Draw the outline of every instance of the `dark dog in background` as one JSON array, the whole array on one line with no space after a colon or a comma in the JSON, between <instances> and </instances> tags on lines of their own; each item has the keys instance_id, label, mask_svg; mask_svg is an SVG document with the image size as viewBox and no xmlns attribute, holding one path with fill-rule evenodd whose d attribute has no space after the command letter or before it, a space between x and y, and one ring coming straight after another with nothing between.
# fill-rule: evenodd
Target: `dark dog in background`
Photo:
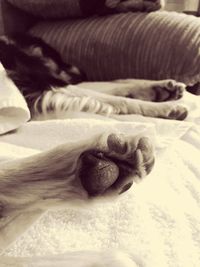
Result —
<instances>
[{"instance_id":1,"label":"dark dog in background","mask_svg":"<svg viewBox=\"0 0 200 267\"><path fill-rule=\"evenodd\" d=\"M129 79L131 80L121 80L109 82L109 89L106 88L105 83L100 83L97 89L93 83L86 83L80 84L80 82L87 81L87 77L76 66L72 66L63 62L59 54L52 48L39 38L28 35L18 35L11 38L6 36L0 37L0 60L6 70L8 75L14 82L23 94L26 99L32 114L32 118L36 118L40 114L48 114L49 119L52 115L55 119L55 112L57 117L67 115L69 111L83 111L89 113L96 113L104 115L121 114L140 114L146 116L183 120L187 115L187 110L183 107L178 105L174 102L169 101L181 98L186 86L173 80L151 81ZM67 86L78 83L78 87Z\"/></svg>"}]
</instances>

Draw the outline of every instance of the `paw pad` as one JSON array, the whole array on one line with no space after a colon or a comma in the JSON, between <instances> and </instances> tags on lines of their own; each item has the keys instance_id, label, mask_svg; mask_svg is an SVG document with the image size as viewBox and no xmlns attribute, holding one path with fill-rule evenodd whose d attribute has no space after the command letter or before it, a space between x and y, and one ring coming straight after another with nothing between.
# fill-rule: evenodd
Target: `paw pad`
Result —
<instances>
[{"instance_id":1,"label":"paw pad","mask_svg":"<svg viewBox=\"0 0 200 267\"><path fill-rule=\"evenodd\" d=\"M126 138L122 135L110 134L107 138L107 149L103 151L92 150L84 152L81 156L81 166L79 171L79 175L82 185L87 192L91 196L101 195L105 193L114 192L118 194L121 194L129 189L132 185L134 181L139 181L150 172L154 164L153 148L151 143L147 137L140 137Z\"/></svg>"},{"instance_id":2,"label":"paw pad","mask_svg":"<svg viewBox=\"0 0 200 267\"><path fill-rule=\"evenodd\" d=\"M117 179L119 175L119 169L117 165L112 161L104 156L103 153L99 152L87 152L82 155L82 162L83 166L80 171L80 178L83 186L86 190L91 196L98 195L104 193Z\"/></svg>"},{"instance_id":3,"label":"paw pad","mask_svg":"<svg viewBox=\"0 0 200 267\"><path fill-rule=\"evenodd\" d=\"M127 143L124 139L119 136L115 134L112 134L108 136L108 141L107 139L108 146L111 150L112 151L113 151L120 154L125 154L127 151Z\"/></svg>"},{"instance_id":4,"label":"paw pad","mask_svg":"<svg viewBox=\"0 0 200 267\"><path fill-rule=\"evenodd\" d=\"M154 86L153 85L153 89L156 93L155 101L158 102L174 100L180 99L182 97L185 90L185 85L182 83L177 82L174 80L164 80L160 82L161 83Z\"/></svg>"}]
</instances>

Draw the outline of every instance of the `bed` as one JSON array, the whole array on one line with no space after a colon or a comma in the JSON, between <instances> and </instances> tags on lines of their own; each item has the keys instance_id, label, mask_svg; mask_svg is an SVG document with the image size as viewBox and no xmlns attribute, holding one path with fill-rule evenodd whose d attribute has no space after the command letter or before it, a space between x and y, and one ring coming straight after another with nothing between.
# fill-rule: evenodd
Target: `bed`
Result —
<instances>
[{"instance_id":1,"label":"bed","mask_svg":"<svg viewBox=\"0 0 200 267\"><path fill-rule=\"evenodd\" d=\"M63 210L49 211L42 215L6 249L1 251L2 261L9 257L16 262L17 258L56 255L72 251L89 250L97 251L111 249L118 249L130 253L132 259L136 266L160 266L164 267L185 266L200 266L200 260L200 122L200 97L186 93L183 99L178 101L189 107L190 113L185 122L160 119L146 118L135 115L123 115L105 119L100 116L59 120L39 121L34 121L24 124L17 130L0 136L0 156L1 162L35 154L53 147L64 142L75 141L109 129L126 134L133 134L142 133L150 137L155 146L156 164L150 175L141 184L136 184L125 194L115 201L103 203L97 203L79 210L77 208L67 207Z\"/></svg>"},{"instance_id":2,"label":"bed","mask_svg":"<svg viewBox=\"0 0 200 267\"><path fill-rule=\"evenodd\" d=\"M19 262L28 257L30 262L29 266L59 266L50 261L50 265L42 265L40 256L63 255L67 252L76 252L81 250L105 251L109 249L119 249L128 253L136 266L147 267L196 267L200 266L200 96L195 96L187 92L179 102L187 106L189 110L189 117L183 122L149 118L134 115L114 116L106 119L100 116L96 116L59 120L25 122L29 119L30 115L25 103L20 96L14 106L19 112L21 120L14 125L15 131L10 132L10 125L6 125L6 134L0 136L0 158L1 162L35 154L65 142L74 141L108 129L126 134L133 134L142 133L150 137L155 146L156 163L152 172L142 183L136 184L125 194L115 201L104 203L98 203L79 210L69 207L63 210L49 211L42 215L24 232L17 236L15 241L4 250L0 250L1 262L7 266L23 266ZM26 30L36 22L24 13L19 14L17 10L4 1L0 0L1 11L11 12L19 31ZM13 33L13 22L9 21L9 16L7 16L7 23L1 23L0 33ZM38 29L45 32L46 23L42 21L43 29L36 25L32 30L35 34ZM199 79L199 73L192 73L190 77ZM194 53L199 53L199 49L195 42ZM184 62L183 66L187 69L189 65ZM5 132L5 128L1 126L0 131ZM9 121L13 126L13 120ZM1 93L3 87L1 82Z\"/></svg>"}]
</instances>

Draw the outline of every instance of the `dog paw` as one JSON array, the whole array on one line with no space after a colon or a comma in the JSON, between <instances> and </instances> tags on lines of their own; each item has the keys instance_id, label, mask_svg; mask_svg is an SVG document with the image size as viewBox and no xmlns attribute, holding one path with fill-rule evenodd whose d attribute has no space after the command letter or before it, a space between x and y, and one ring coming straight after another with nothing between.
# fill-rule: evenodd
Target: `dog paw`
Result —
<instances>
[{"instance_id":1,"label":"dog paw","mask_svg":"<svg viewBox=\"0 0 200 267\"><path fill-rule=\"evenodd\" d=\"M183 106L177 105L179 106L176 106L169 112L168 117L170 119L180 120L184 120L187 116L188 114L188 110Z\"/></svg>"},{"instance_id":2,"label":"dog paw","mask_svg":"<svg viewBox=\"0 0 200 267\"><path fill-rule=\"evenodd\" d=\"M182 97L185 90L185 84L178 82L177 82L174 80L165 80L161 81L152 86L152 90L155 92L154 95L154 101L157 102L168 101L173 100L177 100L181 98Z\"/></svg>"},{"instance_id":3,"label":"dog paw","mask_svg":"<svg viewBox=\"0 0 200 267\"><path fill-rule=\"evenodd\" d=\"M177 106L172 106L169 108L168 106L166 113L165 111L165 115L161 116L159 116L160 118L176 120L183 120L187 117L188 113L187 107L186 109L185 107L180 105L175 105Z\"/></svg>"},{"instance_id":4,"label":"dog paw","mask_svg":"<svg viewBox=\"0 0 200 267\"><path fill-rule=\"evenodd\" d=\"M107 137L106 144L106 148L94 150L90 150L83 153L80 158L81 160L81 164L79 170L79 176L84 189L88 192L89 196L94 196L108 194L112 193L116 194L120 194L128 190L132 185L134 181L137 182L150 173L154 163L153 147L149 139L145 137L126 138L121 135L111 134Z\"/></svg>"}]
</instances>

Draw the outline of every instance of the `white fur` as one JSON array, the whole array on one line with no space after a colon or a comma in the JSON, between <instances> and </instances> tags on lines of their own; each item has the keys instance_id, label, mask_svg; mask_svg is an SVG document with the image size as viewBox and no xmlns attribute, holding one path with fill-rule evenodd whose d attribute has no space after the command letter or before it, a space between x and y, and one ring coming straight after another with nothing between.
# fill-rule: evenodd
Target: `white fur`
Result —
<instances>
[{"instance_id":1,"label":"white fur","mask_svg":"<svg viewBox=\"0 0 200 267\"><path fill-rule=\"evenodd\" d=\"M69 205L74 205L79 206L88 204L94 201L88 196L88 192L83 188L79 174L79 170L82 166L82 162L80 157L83 152L93 149L97 149L111 158L119 160L125 164L128 163L131 170L131 174L124 175L113 188L108 188L99 198L111 197L118 196L124 186L135 180L141 179L148 174L146 171L146 166L152 163L154 158L152 146L148 139L137 136L123 137L123 142L126 142L126 152L122 153L117 152L111 145L113 141L108 141L113 134L109 133L100 134L93 136L93 138L61 145L49 151L40 153L30 157L9 162L5 162L0 165L0 249L4 248L15 239L17 235L25 229L39 216L46 210L52 208ZM145 147L138 147L139 142L142 138ZM115 134L114 140L120 140ZM134 162L130 162L134 157Z\"/></svg>"},{"instance_id":2,"label":"white fur","mask_svg":"<svg viewBox=\"0 0 200 267\"><path fill-rule=\"evenodd\" d=\"M94 84L90 83L81 84L77 86L70 85L63 88L55 89L55 88L40 95L35 102L32 113L34 119L51 119L68 117L69 113L83 111L83 112L100 114L105 116L109 116L115 114L137 114L150 117L156 117L176 119L187 110L183 106L177 105L175 101L165 102L151 102L156 96L155 86L160 87L160 93L167 97L170 93L177 92L183 92L185 85L172 80L154 81L136 80L132 80L119 81L104 83L95 83L95 89L93 88ZM135 99L124 97L130 94L132 94Z\"/></svg>"},{"instance_id":3,"label":"white fur","mask_svg":"<svg viewBox=\"0 0 200 267\"><path fill-rule=\"evenodd\" d=\"M36 257L30 259L26 258L15 258L14 260L11 258L2 258L2 264L8 264L4 266L31 267L87 267L139 267L139 265L127 254L120 251L112 251L108 250L108 251L101 252L89 251L69 252L61 255L45 257L42 258Z\"/></svg>"}]
</instances>

